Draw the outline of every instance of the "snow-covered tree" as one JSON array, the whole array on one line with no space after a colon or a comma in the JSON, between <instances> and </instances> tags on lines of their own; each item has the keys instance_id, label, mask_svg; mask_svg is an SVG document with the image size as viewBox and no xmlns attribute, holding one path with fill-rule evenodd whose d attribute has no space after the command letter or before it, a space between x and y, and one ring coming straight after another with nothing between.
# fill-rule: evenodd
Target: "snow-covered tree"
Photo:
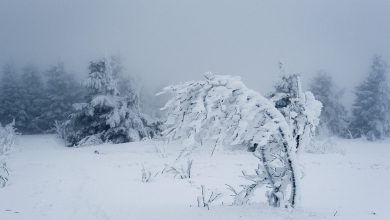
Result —
<instances>
[{"instance_id":1,"label":"snow-covered tree","mask_svg":"<svg viewBox=\"0 0 390 220\"><path fill-rule=\"evenodd\" d=\"M269 95L270 100L274 102L275 107L280 111L285 118L292 132L293 137L296 143L296 148L299 150L303 150L311 141L315 134L315 130L319 122L319 117L321 113L322 104L314 98L314 96L310 91L303 92L299 75L294 74L287 76L283 76L281 81L275 86L275 91Z\"/></svg>"},{"instance_id":2,"label":"snow-covered tree","mask_svg":"<svg viewBox=\"0 0 390 220\"><path fill-rule=\"evenodd\" d=\"M315 98L321 102L323 106L320 117L320 124L318 130L320 134L325 134L336 135L340 137L349 137L348 124L349 124L348 113L346 109L340 100L341 96L343 95L343 91L336 88L333 81L331 76L326 73L321 71L314 77L310 84L310 91L314 94Z\"/></svg>"},{"instance_id":3,"label":"snow-covered tree","mask_svg":"<svg viewBox=\"0 0 390 220\"><path fill-rule=\"evenodd\" d=\"M368 75L364 81L356 87L355 92L356 97L353 106L353 116L350 128L355 138L364 136L370 140L381 139L390 134L390 102L389 87L387 83L387 78L386 76L388 67L385 61L379 56L375 56L372 62L370 70Z\"/></svg>"},{"instance_id":4,"label":"snow-covered tree","mask_svg":"<svg viewBox=\"0 0 390 220\"><path fill-rule=\"evenodd\" d=\"M236 203L245 203L253 194L255 188L265 185L270 188L267 194L269 204L276 207L283 206L294 207L296 203L298 179L295 159L296 145L290 128L284 117L275 107L273 103L256 92L247 88L238 77L215 75L207 73L204 80L187 82L182 84L166 87L161 94L172 93L173 97L164 108L167 112L168 116L163 134L170 139L186 140L190 146L212 144L214 149L219 146L226 145L243 145L247 147L256 146L255 156L259 159L260 163L255 175L251 178L254 184L245 187L241 192L237 192Z\"/></svg>"},{"instance_id":5,"label":"snow-covered tree","mask_svg":"<svg viewBox=\"0 0 390 220\"><path fill-rule=\"evenodd\" d=\"M45 110L45 98L44 83L41 75L35 67L31 65L23 67L23 73L20 79L20 85L21 99L22 105L20 110L24 116L18 119L21 126L17 127L22 133L29 134L34 134L41 133L47 129L45 126L46 124L45 120L41 116Z\"/></svg>"},{"instance_id":6,"label":"snow-covered tree","mask_svg":"<svg viewBox=\"0 0 390 220\"><path fill-rule=\"evenodd\" d=\"M0 123L5 124L11 123L15 118L15 127L22 133L29 134L53 132L54 121L60 121L64 120L72 108L72 103L81 101L81 85L79 86L72 77L71 75L66 73L62 64L55 65L48 70L45 75L47 78L43 77L37 69L31 65L24 67L22 71L23 75L19 75L13 65L6 64L3 68L0 84Z\"/></svg>"},{"instance_id":7,"label":"snow-covered tree","mask_svg":"<svg viewBox=\"0 0 390 220\"><path fill-rule=\"evenodd\" d=\"M45 93L45 109L41 117L46 123L45 128L52 132L55 122L56 121L64 121L71 112L73 108L73 103L82 101L82 90L80 85L74 79L72 75L66 72L63 63L58 63L50 68L46 73L47 80L46 84Z\"/></svg>"},{"instance_id":8,"label":"snow-covered tree","mask_svg":"<svg viewBox=\"0 0 390 220\"><path fill-rule=\"evenodd\" d=\"M6 124L11 123L15 118L17 125L15 126L20 127L21 119L25 117L25 113L23 110L23 105L22 101L18 75L14 67L9 64L4 65L0 82L0 124Z\"/></svg>"},{"instance_id":9,"label":"snow-covered tree","mask_svg":"<svg viewBox=\"0 0 390 220\"><path fill-rule=\"evenodd\" d=\"M89 66L89 75L84 84L87 89L86 103L75 104L75 112L71 114L70 119L64 123L64 130L63 134L68 146L95 144L99 144L105 142L119 143L133 141L137 141L144 138L153 136L155 131L145 118L139 111L138 95L134 92L130 90L125 94L121 95L118 89L117 73L114 70L112 61L109 57L97 61L91 62Z\"/></svg>"}]
</instances>

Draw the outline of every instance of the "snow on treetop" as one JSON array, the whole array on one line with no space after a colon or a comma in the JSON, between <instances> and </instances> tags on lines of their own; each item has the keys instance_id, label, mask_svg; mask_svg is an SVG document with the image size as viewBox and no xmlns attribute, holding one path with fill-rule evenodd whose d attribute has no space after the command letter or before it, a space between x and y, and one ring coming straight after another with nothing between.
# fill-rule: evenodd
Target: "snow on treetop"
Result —
<instances>
[{"instance_id":1,"label":"snow on treetop","mask_svg":"<svg viewBox=\"0 0 390 220\"><path fill-rule=\"evenodd\" d=\"M168 114L167 127L165 131L168 136L173 139L186 138L194 138L194 140L207 139L214 139L219 143L227 142L230 144L266 144L271 136L275 139L275 134L279 133L279 128L285 131L286 138L289 139L290 133L289 128L282 114L274 107L274 103L261 95L257 92L246 87L240 77L236 77L227 75L216 75L210 72L204 74L204 80L187 82L177 85L172 85L165 88L158 95L166 93L171 93L175 96L161 109L168 110Z\"/></svg>"}]
</instances>

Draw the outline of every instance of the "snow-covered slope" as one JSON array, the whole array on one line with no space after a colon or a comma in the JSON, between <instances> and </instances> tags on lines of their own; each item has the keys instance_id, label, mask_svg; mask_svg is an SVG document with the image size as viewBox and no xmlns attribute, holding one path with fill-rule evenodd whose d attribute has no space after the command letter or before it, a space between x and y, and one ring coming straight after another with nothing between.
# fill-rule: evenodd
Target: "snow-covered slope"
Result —
<instances>
[{"instance_id":1,"label":"snow-covered slope","mask_svg":"<svg viewBox=\"0 0 390 220\"><path fill-rule=\"evenodd\" d=\"M231 194L225 184L235 187L248 182L240 177L242 170L253 172L258 160L246 151L231 151L219 152L210 158L210 151L196 152L189 156L178 159L182 146L175 144L167 144L153 141L111 145L110 144L78 148L66 148L61 141L50 135L22 136L18 139L16 149L8 158L8 165L11 171L9 184L0 191L0 220L17 219L81 219L85 220L114 219L190 219L307 219L390 219L390 141L373 143L359 140L340 140L336 147L342 149L345 154L303 154L300 159L304 169L304 177L302 181L301 207L294 210L277 209L268 207L265 203L263 192L259 192L252 204L245 206L230 206L232 201ZM210 205L210 210L197 207L197 197L201 195L201 184L206 188L206 193L222 193L222 197ZM174 173L168 172L171 166L179 168L186 165L187 160L193 160L191 179L182 179L174 178ZM152 174L151 182L145 183L141 180L143 167Z\"/></svg>"}]
</instances>

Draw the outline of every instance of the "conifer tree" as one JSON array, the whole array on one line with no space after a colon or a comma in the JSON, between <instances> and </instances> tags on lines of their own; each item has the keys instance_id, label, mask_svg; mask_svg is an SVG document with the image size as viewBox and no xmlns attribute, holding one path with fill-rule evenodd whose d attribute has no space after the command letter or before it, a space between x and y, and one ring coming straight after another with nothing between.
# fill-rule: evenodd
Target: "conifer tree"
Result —
<instances>
[{"instance_id":1,"label":"conifer tree","mask_svg":"<svg viewBox=\"0 0 390 220\"><path fill-rule=\"evenodd\" d=\"M356 97L353 106L353 118L350 128L355 138L364 136L369 140L382 139L390 134L390 117L389 113L390 109L390 103L389 88L386 75L388 66L384 60L379 56L374 56L369 73L365 80L356 87L355 92Z\"/></svg>"},{"instance_id":2,"label":"conifer tree","mask_svg":"<svg viewBox=\"0 0 390 220\"><path fill-rule=\"evenodd\" d=\"M20 109L22 112L22 117L19 118L20 126L19 128L22 133L29 134L34 134L41 133L46 130L45 123L44 119L41 117L45 109L45 96L43 79L38 71L34 66L29 65L24 67L22 75L20 79L20 83L21 101L22 105Z\"/></svg>"},{"instance_id":3,"label":"conifer tree","mask_svg":"<svg viewBox=\"0 0 390 220\"><path fill-rule=\"evenodd\" d=\"M140 112L139 107L137 94L128 89L126 94L121 95L118 89L118 73L114 68L115 66L111 59L107 58L91 62L89 66L89 75L84 84L87 90L86 103L75 104L75 112L71 114L70 119L64 125L64 136L68 146L96 144L107 142L120 143L139 140L146 137L151 137L155 132Z\"/></svg>"},{"instance_id":4,"label":"conifer tree","mask_svg":"<svg viewBox=\"0 0 390 220\"><path fill-rule=\"evenodd\" d=\"M50 68L45 74L47 78L45 92L46 101L45 106L45 110L41 118L46 122L45 128L49 131L53 131L54 125L56 121L60 122L65 120L71 112L73 108L72 105L74 103L82 101L82 90L80 85L74 80L73 76L66 72L63 63L58 63Z\"/></svg>"},{"instance_id":5,"label":"conifer tree","mask_svg":"<svg viewBox=\"0 0 390 220\"><path fill-rule=\"evenodd\" d=\"M333 81L331 76L324 72L319 72L313 79L310 84L310 91L314 94L315 98L321 102L323 106L320 117L320 123L318 131L322 134L335 135L342 137L347 137L351 135L349 135L348 124L349 124L348 113L346 109L340 100L343 93L342 91L337 89Z\"/></svg>"},{"instance_id":6,"label":"conifer tree","mask_svg":"<svg viewBox=\"0 0 390 220\"><path fill-rule=\"evenodd\" d=\"M22 110L22 104L20 87L19 80L17 73L14 67L10 64L6 64L3 68L0 83L0 122L2 125L11 123L15 119L17 128L21 126L21 119L26 116Z\"/></svg>"}]
</instances>

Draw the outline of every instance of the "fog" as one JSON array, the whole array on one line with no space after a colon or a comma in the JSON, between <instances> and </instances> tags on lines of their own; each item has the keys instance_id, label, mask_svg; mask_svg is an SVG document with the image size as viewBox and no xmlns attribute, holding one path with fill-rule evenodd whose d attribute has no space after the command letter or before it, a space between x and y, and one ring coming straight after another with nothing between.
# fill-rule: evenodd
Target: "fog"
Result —
<instances>
[{"instance_id":1,"label":"fog","mask_svg":"<svg viewBox=\"0 0 390 220\"><path fill-rule=\"evenodd\" d=\"M88 61L102 56L114 54L122 56L130 73L141 77L148 87L155 87L186 80L200 78L203 73L209 71L223 74L240 75L249 87L263 92L267 91L279 75L278 62L283 62L287 73L301 73L306 82L319 70L325 70L334 76L340 86L350 88L356 85L364 76L368 70L370 61L374 54L382 55L385 60L390 61L390 0L364 1L350 1L333 0L315 1L311 0L299 1L226 0L222 1L198 0L191 1L175 0L111 0L0 0L0 64L11 62L18 64L34 63L43 68L58 61L63 61L70 70L76 73L86 75Z\"/></svg>"}]
</instances>

